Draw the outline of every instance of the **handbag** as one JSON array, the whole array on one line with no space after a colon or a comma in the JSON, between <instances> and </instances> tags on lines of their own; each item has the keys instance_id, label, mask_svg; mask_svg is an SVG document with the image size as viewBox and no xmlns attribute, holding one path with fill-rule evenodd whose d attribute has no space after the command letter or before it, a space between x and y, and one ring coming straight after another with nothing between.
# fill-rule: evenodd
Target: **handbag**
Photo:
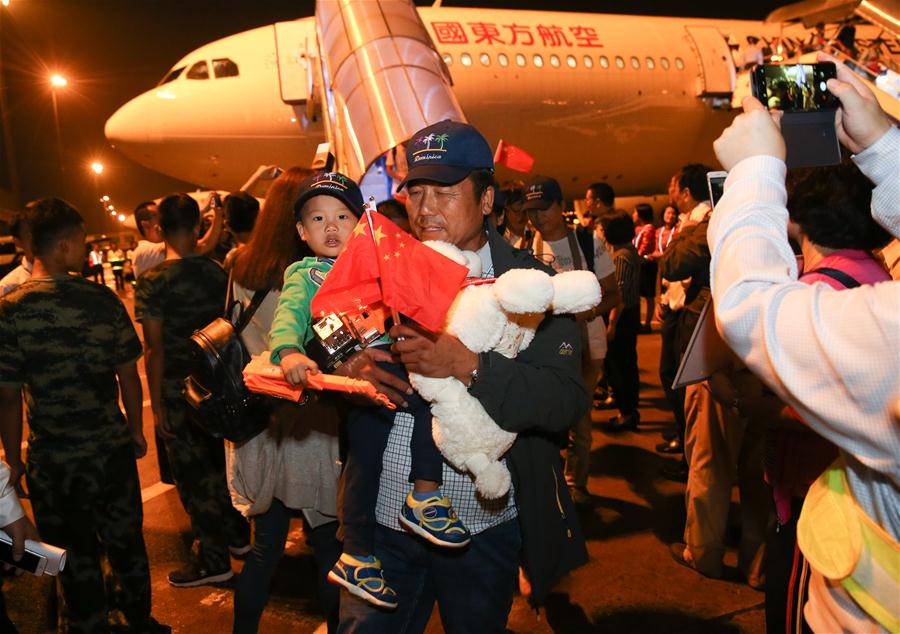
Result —
<instances>
[{"instance_id":1,"label":"handbag","mask_svg":"<svg viewBox=\"0 0 900 634\"><path fill-rule=\"evenodd\" d=\"M244 383L242 371L250 360L250 355L241 339L240 335L270 291L266 288L255 292L248 307L244 309L243 304L233 298L233 274L229 274L227 294L224 315L191 335L193 371L184 381L183 397L196 412L195 422L209 435L238 443L245 442L262 432L268 425L272 409L268 398L250 392ZM236 311L239 316L234 320Z\"/></svg>"}]
</instances>

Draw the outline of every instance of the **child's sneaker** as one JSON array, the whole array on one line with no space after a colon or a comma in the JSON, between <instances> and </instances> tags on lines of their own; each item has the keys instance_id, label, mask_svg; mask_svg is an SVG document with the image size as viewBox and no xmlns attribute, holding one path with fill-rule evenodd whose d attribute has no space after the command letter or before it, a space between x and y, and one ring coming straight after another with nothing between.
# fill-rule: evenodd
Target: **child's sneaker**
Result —
<instances>
[{"instance_id":1,"label":"child's sneaker","mask_svg":"<svg viewBox=\"0 0 900 634\"><path fill-rule=\"evenodd\" d=\"M453 548L459 548L468 544L471 540L471 535L457 516L448 498L437 493L424 500L416 500L411 492L407 497L399 517L399 522L406 528L438 546Z\"/></svg>"},{"instance_id":2,"label":"child's sneaker","mask_svg":"<svg viewBox=\"0 0 900 634\"><path fill-rule=\"evenodd\" d=\"M373 556L369 557L370 561L362 560L345 553L341 556L327 575L329 581L342 586L352 594L379 607L394 609L398 606L397 596L394 590L387 585L384 579L380 561Z\"/></svg>"}]
</instances>

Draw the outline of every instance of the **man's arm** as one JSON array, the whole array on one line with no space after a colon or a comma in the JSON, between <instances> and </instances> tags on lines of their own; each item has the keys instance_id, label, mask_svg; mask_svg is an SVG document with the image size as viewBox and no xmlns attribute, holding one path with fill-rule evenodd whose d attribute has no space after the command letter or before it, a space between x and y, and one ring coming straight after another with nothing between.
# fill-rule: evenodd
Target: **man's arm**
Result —
<instances>
[{"instance_id":1,"label":"man's arm","mask_svg":"<svg viewBox=\"0 0 900 634\"><path fill-rule=\"evenodd\" d=\"M136 362L116 367L122 399L124 405L126 418L130 429L130 434L137 458L142 458L147 453L147 445L143 432L142 402L143 393Z\"/></svg>"},{"instance_id":2,"label":"man's arm","mask_svg":"<svg viewBox=\"0 0 900 634\"><path fill-rule=\"evenodd\" d=\"M215 205L213 208L214 215L212 224L205 234L199 239L194 252L199 255L206 255L214 250L218 244L220 240L224 224L224 210L222 205ZM210 193L210 202L206 203L208 207L212 201L213 193Z\"/></svg>"},{"instance_id":3,"label":"man's arm","mask_svg":"<svg viewBox=\"0 0 900 634\"><path fill-rule=\"evenodd\" d=\"M671 281L679 281L688 279L698 274L698 270L707 266L709 255L705 234L702 230L702 225L692 224L682 229L669 246L659 261L660 273L662 278Z\"/></svg>"},{"instance_id":4,"label":"man's arm","mask_svg":"<svg viewBox=\"0 0 900 634\"><path fill-rule=\"evenodd\" d=\"M145 350L145 365L150 395L151 407L153 413L155 426L163 437L172 438L173 436L167 424L165 408L162 393L164 370L163 321L145 318L142 322Z\"/></svg>"},{"instance_id":5,"label":"man's arm","mask_svg":"<svg viewBox=\"0 0 900 634\"><path fill-rule=\"evenodd\" d=\"M788 219L784 181L784 144L774 119L757 100L746 98L744 111L716 142L716 152L725 169L730 168L724 194L711 221L708 234L712 251L711 284L718 328L735 353L818 433L850 452L863 463L900 483L900 471L895 449L900 443L900 428L893 420L889 409L900 396L900 354L900 284L890 282L837 292L822 285L809 286L798 282L796 260L788 244L785 229Z\"/></svg>"},{"instance_id":6,"label":"man's arm","mask_svg":"<svg viewBox=\"0 0 900 634\"><path fill-rule=\"evenodd\" d=\"M21 387L0 386L0 435L5 453L5 459L11 471L10 481L13 487L18 488L21 477L24 472L24 465L21 459L22 429L22 395Z\"/></svg>"},{"instance_id":7,"label":"man's arm","mask_svg":"<svg viewBox=\"0 0 900 634\"><path fill-rule=\"evenodd\" d=\"M451 376L470 386L470 393L479 400L489 415L505 430L515 432L534 430L557 432L570 428L588 408L589 400L581 375L581 343L580 334L573 318L566 316L550 316L542 322L530 346L515 359L509 359L496 352L488 352L485 364L457 338L447 334L433 335L408 325L394 326L389 335L398 341L391 347L409 371L436 378ZM478 368L478 379L471 384L471 371Z\"/></svg>"}]
</instances>

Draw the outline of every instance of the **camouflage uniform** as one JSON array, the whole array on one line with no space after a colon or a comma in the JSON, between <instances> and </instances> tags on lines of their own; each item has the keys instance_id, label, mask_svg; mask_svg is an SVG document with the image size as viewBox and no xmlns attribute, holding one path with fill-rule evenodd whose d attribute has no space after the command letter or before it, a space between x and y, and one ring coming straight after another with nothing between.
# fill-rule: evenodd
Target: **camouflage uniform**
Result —
<instances>
[{"instance_id":1,"label":"camouflage uniform","mask_svg":"<svg viewBox=\"0 0 900 634\"><path fill-rule=\"evenodd\" d=\"M229 545L243 545L249 542L249 524L232 506L226 483L223 442L206 435L191 419L194 413L182 397L183 383L191 368L190 334L222 315L228 278L219 265L204 256L175 260L168 260L148 271L138 278L135 296L135 314L138 321L158 320L163 322L164 367L163 397L168 423L176 437L164 441L178 492L184 507L190 518L194 537L199 543L200 564L209 571L230 569Z\"/></svg>"},{"instance_id":2,"label":"camouflage uniform","mask_svg":"<svg viewBox=\"0 0 900 634\"><path fill-rule=\"evenodd\" d=\"M115 368L137 362L142 348L124 306L111 290L76 276L31 280L0 300L0 386L24 388L29 427L27 477L36 524L44 540L68 550L67 565L60 577L59 629L63 632L92 632L105 629L108 620L123 616L134 631L149 630L151 601L149 568L142 530L142 508L136 463L127 423L119 407L119 391ZM101 563L106 558L113 578L105 586Z\"/></svg>"}]
</instances>

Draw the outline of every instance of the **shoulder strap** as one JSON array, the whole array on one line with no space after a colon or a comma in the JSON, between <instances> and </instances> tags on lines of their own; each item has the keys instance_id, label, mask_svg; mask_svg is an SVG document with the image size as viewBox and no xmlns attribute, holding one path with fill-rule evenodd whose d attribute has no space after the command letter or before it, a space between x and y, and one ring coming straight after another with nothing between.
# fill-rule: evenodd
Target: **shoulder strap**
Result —
<instances>
[{"instance_id":1,"label":"shoulder strap","mask_svg":"<svg viewBox=\"0 0 900 634\"><path fill-rule=\"evenodd\" d=\"M230 321L232 317L233 310L237 305L241 306L240 316L238 320L234 325L236 335L239 335L248 324L272 288L261 289L255 292L248 307L244 309L242 304L234 300L233 293L233 268L229 271L224 318Z\"/></svg>"},{"instance_id":2,"label":"shoulder strap","mask_svg":"<svg viewBox=\"0 0 900 634\"><path fill-rule=\"evenodd\" d=\"M845 272L840 270L828 267L822 267L811 270L805 274L816 273L821 274L831 278L843 285L846 289L855 288L861 286L861 283Z\"/></svg>"},{"instance_id":3,"label":"shoulder strap","mask_svg":"<svg viewBox=\"0 0 900 634\"><path fill-rule=\"evenodd\" d=\"M574 267L577 270L582 270L586 269L583 255L580 244L574 231L570 229L567 229L566 234L568 245L572 254Z\"/></svg>"},{"instance_id":4,"label":"shoulder strap","mask_svg":"<svg viewBox=\"0 0 900 634\"><path fill-rule=\"evenodd\" d=\"M584 264L583 268L594 272L595 267L594 258L594 240L593 231L586 229L579 228L575 230L575 236L584 259Z\"/></svg>"}]
</instances>

